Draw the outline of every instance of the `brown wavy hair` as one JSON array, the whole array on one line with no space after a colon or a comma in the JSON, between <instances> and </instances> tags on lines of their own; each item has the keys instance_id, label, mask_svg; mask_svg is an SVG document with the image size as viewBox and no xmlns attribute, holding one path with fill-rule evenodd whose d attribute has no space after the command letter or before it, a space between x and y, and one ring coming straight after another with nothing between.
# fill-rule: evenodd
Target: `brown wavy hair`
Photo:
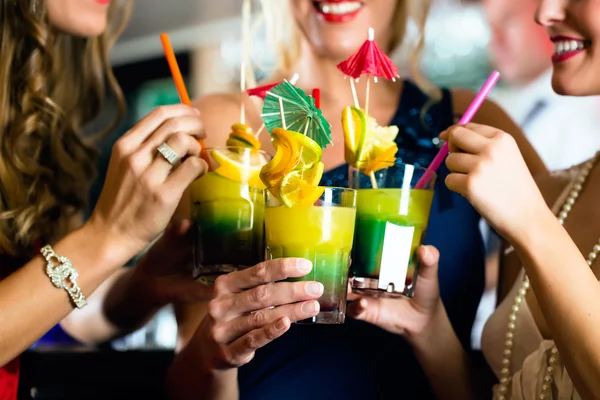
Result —
<instances>
[{"instance_id":1,"label":"brown wavy hair","mask_svg":"<svg viewBox=\"0 0 600 400\"><path fill-rule=\"evenodd\" d=\"M2 59L0 66L0 172L0 252L16 255L26 253L37 239L49 241L64 233L69 220L85 206L90 185L95 175L96 151L93 146L95 139L115 128L124 113L124 99L109 63L108 53L125 24L132 6L131 1L113 1L109 13L109 26L101 36L93 38L74 37L54 30L49 23L44 0L1 0L0 52ZM97 116L107 95L107 88L112 92L120 107L114 122L103 132L85 139L81 135L82 128Z\"/></svg>"}]
</instances>

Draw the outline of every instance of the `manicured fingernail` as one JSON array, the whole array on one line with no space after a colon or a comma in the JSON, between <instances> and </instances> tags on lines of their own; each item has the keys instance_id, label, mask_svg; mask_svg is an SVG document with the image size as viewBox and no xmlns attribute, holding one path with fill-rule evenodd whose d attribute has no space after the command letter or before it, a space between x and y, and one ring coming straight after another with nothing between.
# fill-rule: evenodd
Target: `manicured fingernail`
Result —
<instances>
[{"instance_id":1,"label":"manicured fingernail","mask_svg":"<svg viewBox=\"0 0 600 400\"><path fill-rule=\"evenodd\" d=\"M286 329L288 325L287 322L288 321L284 318L282 318L276 323L275 328L279 331Z\"/></svg>"},{"instance_id":2,"label":"manicured fingernail","mask_svg":"<svg viewBox=\"0 0 600 400\"><path fill-rule=\"evenodd\" d=\"M297 262L297 269L301 272L306 273L311 271L312 269L312 262L308 260L304 259L298 259Z\"/></svg>"},{"instance_id":3,"label":"manicured fingernail","mask_svg":"<svg viewBox=\"0 0 600 400\"><path fill-rule=\"evenodd\" d=\"M308 282L306 288L308 294L318 296L316 295L321 295L324 289L323 285L321 283L317 282Z\"/></svg>"},{"instance_id":4,"label":"manicured fingernail","mask_svg":"<svg viewBox=\"0 0 600 400\"><path fill-rule=\"evenodd\" d=\"M311 301L313 302L308 302L303 304L302 307L302 312L308 315L311 315L317 312L319 305L317 301Z\"/></svg>"}]
</instances>

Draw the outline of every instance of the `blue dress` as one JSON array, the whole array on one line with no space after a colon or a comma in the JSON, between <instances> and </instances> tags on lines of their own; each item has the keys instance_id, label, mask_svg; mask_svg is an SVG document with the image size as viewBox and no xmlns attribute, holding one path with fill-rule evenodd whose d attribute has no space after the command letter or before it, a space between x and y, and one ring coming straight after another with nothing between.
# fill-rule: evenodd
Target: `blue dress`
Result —
<instances>
[{"instance_id":1,"label":"blue dress","mask_svg":"<svg viewBox=\"0 0 600 400\"><path fill-rule=\"evenodd\" d=\"M344 325L293 326L285 335L257 352L254 360L239 370L239 385L241 399L345 399L423 399L432 397L428 383L408 344L400 337L366 323L347 318ZM454 329L465 348L470 348L470 333L484 286L484 257L483 244L478 225L480 216L463 197L449 191L443 183L449 172L444 164L439 171L425 243L436 246L440 252L439 276L441 295ZM413 83L406 81L397 111L390 124L399 126L397 160L427 167L439 149L432 142L444 129L454 123L451 93L444 89L442 101L434 102ZM347 166L343 165L325 173L321 184L329 186L347 186Z\"/></svg>"}]
</instances>

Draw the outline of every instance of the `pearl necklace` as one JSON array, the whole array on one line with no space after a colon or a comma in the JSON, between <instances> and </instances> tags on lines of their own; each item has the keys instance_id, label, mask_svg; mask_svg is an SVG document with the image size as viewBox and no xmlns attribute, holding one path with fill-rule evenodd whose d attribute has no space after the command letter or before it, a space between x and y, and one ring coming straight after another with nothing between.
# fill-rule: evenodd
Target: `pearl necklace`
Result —
<instances>
[{"instance_id":1,"label":"pearl necklace","mask_svg":"<svg viewBox=\"0 0 600 400\"><path fill-rule=\"evenodd\" d=\"M526 301L525 297L530 286L529 278L525 275L521 286L514 300L512 311L509 315L508 328L505 338L501 375L499 387L500 395L499 400L506 400L508 385L512 378L510 369L512 350L514 343L514 331L516 327L518 313L522 304ZM579 174L573 184L569 195L565 201L558 215L558 222L563 225L571 210L582 190L593 167L600 157L599 151L594 158L585 163ZM553 377L554 369L559 357L558 351L555 345L553 345L547 367L544 376L542 387L538 398L542 400L549 398ZM590 267L598 257L600 250L600 238L598 242L594 247L592 251L588 254L587 263ZM505 251L505 255L509 254L515 249L511 246Z\"/></svg>"}]
</instances>

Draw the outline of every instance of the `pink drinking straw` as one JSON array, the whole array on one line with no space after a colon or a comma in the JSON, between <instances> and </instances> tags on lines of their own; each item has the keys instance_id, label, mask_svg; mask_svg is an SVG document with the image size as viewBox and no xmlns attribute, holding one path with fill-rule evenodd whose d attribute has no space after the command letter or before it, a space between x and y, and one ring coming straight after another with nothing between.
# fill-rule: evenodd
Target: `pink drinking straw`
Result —
<instances>
[{"instance_id":1,"label":"pink drinking straw","mask_svg":"<svg viewBox=\"0 0 600 400\"><path fill-rule=\"evenodd\" d=\"M500 77L500 73L494 70L480 90L468 108L459 121L457 125L463 125L469 123ZM448 143L445 143L433 160L430 165L415 186L415 189L423 189L427 184L433 175L441 165L449 152Z\"/></svg>"}]
</instances>

